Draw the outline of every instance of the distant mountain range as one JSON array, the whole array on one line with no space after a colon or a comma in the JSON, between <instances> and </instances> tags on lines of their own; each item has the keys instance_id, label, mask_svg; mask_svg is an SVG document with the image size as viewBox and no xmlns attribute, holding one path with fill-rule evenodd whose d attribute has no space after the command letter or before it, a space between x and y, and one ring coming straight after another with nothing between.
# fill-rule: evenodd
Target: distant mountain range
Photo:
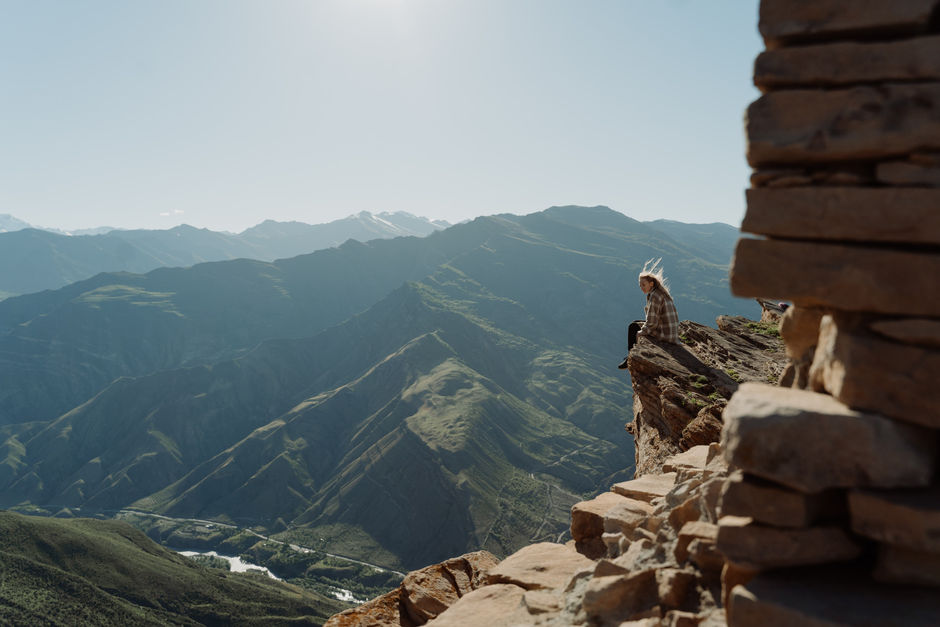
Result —
<instances>
[{"instance_id":1,"label":"distant mountain range","mask_svg":"<svg viewBox=\"0 0 940 627\"><path fill-rule=\"evenodd\" d=\"M350 239L361 241L404 236L423 236L449 226L446 222L417 217L404 212L374 214L362 212L343 219L323 224L312 225L299 222L277 222L269 220L238 234L211 231L183 225L167 230L122 230L106 229L102 234L93 230L71 235L60 231L37 229L7 214L0 215L0 286L0 297L58 288L103 272L124 271L142 273L161 267L185 267L204 262L244 258L268 261L295 256L339 245Z\"/></svg>"},{"instance_id":2,"label":"distant mountain range","mask_svg":"<svg viewBox=\"0 0 940 627\"><path fill-rule=\"evenodd\" d=\"M237 260L155 270L146 274L109 273L51 291L0 301L0 507L37 507L51 514L112 510L129 506L177 517L208 518L261 528L282 538L393 567L413 568L481 547L502 555L533 541L556 538L568 525L570 504L632 474L633 446L623 427L632 415L630 389L615 366L623 357L627 321L642 316L643 299L635 278L646 259L662 256L682 318L711 323L718 314L752 314L755 304L730 297L726 273L737 231L729 226L639 222L603 207L557 207L527 216L491 216L418 237L354 243L274 262Z\"/></svg>"}]
</instances>

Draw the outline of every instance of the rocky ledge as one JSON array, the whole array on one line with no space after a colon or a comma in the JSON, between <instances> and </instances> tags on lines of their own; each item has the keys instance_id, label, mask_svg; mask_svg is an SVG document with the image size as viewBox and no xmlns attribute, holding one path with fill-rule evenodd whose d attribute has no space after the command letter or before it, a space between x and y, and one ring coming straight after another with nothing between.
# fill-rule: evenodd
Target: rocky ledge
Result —
<instances>
[{"instance_id":1,"label":"rocky ledge","mask_svg":"<svg viewBox=\"0 0 940 627\"><path fill-rule=\"evenodd\" d=\"M626 426L635 441L636 476L659 472L667 458L694 446L719 441L722 427L722 412L731 396L742 382L777 383L787 364L787 357L777 326L777 316L765 306L762 321L756 322L743 317L720 316L717 320L717 330L688 320L680 323L680 345L641 338L629 354L628 365L633 387L634 420Z\"/></svg>"}]
</instances>

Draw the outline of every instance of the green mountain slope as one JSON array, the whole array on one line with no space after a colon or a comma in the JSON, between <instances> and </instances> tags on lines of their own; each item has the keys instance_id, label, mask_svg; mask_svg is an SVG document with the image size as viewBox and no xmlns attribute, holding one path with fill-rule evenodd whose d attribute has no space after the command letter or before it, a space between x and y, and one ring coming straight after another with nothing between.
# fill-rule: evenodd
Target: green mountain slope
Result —
<instances>
[{"instance_id":1,"label":"green mountain slope","mask_svg":"<svg viewBox=\"0 0 940 627\"><path fill-rule=\"evenodd\" d=\"M125 523L84 519L65 520L31 517L0 511L0 620L3 624L28 625L164 625L233 624L254 625L321 624L329 615L343 608L338 602L265 577L210 570L159 546Z\"/></svg>"},{"instance_id":2,"label":"green mountain slope","mask_svg":"<svg viewBox=\"0 0 940 627\"><path fill-rule=\"evenodd\" d=\"M425 237L355 244L271 264L247 261L205 264L184 270L161 270L145 275L106 275L61 290L0 303L0 316L9 329L0 346L0 403L17 419L32 399L54 397L42 410L55 418L0 425L0 506L96 512L131 506L179 517L211 518L259 528L289 540L394 567L421 566L480 546L502 555L528 542L554 538L567 527L570 504L631 474L633 447L623 428L631 412L630 388L614 367L623 356L626 322L642 315L643 300L635 279L646 258L663 255L682 317L711 322L718 313L737 313L752 304L731 299L726 288L727 267L689 253L673 237L604 208L565 208L524 216L494 216Z\"/></svg>"}]
</instances>

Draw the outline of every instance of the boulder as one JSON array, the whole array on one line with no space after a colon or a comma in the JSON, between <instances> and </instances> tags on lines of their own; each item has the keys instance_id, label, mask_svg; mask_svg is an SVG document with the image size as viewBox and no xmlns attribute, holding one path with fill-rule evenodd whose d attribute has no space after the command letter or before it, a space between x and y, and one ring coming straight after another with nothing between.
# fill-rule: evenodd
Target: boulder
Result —
<instances>
[{"instance_id":1,"label":"boulder","mask_svg":"<svg viewBox=\"0 0 940 627\"><path fill-rule=\"evenodd\" d=\"M485 551L478 551L442 563L409 573L401 584L403 604L410 618L418 625L423 624L441 613L463 596L479 586L485 573L497 565L499 561L496 557Z\"/></svg>"},{"instance_id":2,"label":"boulder","mask_svg":"<svg viewBox=\"0 0 940 627\"><path fill-rule=\"evenodd\" d=\"M905 40L885 42L841 42L772 49L759 54L754 64L754 84L763 91L780 88L841 86L879 81L940 80L940 36L924 36Z\"/></svg>"},{"instance_id":3,"label":"boulder","mask_svg":"<svg viewBox=\"0 0 940 627\"><path fill-rule=\"evenodd\" d=\"M760 525L747 518L727 516L718 521L717 548L728 561L762 570L769 568L779 568L850 560L861 554L861 548L843 529L834 526L788 529Z\"/></svg>"},{"instance_id":4,"label":"boulder","mask_svg":"<svg viewBox=\"0 0 940 627\"><path fill-rule=\"evenodd\" d=\"M774 237L819 240L939 244L940 240L940 216L935 208L940 202L940 190L915 188L825 187L796 187L784 189L754 188L746 190L747 208L741 227L742 231Z\"/></svg>"},{"instance_id":5,"label":"boulder","mask_svg":"<svg viewBox=\"0 0 940 627\"><path fill-rule=\"evenodd\" d=\"M892 491L852 490L848 496L852 530L857 534L883 542L920 551L940 554L940 485L921 490Z\"/></svg>"},{"instance_id":6,"label":"boulder","mask_svg":"<svg viewBox=\"0 0 940 627\"><path fill-rule=\"evenodd\" d=\"M758 28L769 48L797 41L856 37L860 35L877 36L884 38L915 34L929 31L934 11L938 5L938 0L905 0L901 2L885 2L881 0L854 0L850 3L838 0L763 0L760 4Z\"/></svg>"},{"instance_id":7,"label":"boulder","mask_svg":"<svg viewBox=\"0 0 940 627\"><path fill-rule=\"evenodd\" d=\"M742 385L726 408L722 443L724 454L731 465L749 473L807 493L813 493L836 487L922 487L931 483L937 460L936 434L929 430L889 419L879 415L851 410L830 396L806 391L750 383Z\"/></svg>"},{"instance_id":8,"label":"boulder","mask_svg":"<svg viewBox=\"0 0 940 627\"><path fill-rule=\"evenodd\" d=\"M512 584L526 590L563 588L575 573L586 568L593 567L593 562L566 545L543 542L524 547L505 559L497 566L490 570L486 578L487 585L502 583Z\"/></svg>"},{"instance_id":9,"label":"boulder","mask_svg":"<svg viewBox=\"0 0 940 627\"><path fill-rule=\"evenodd\" d=\"M940 350L887 341L872 334L866 334L853 327L852 317L846 315L824 316L820 326L819 342L810 372L813 388L826 391L850 407L876 412L900 420L940 430L940 389L937 384L940 373Z\"/></svg>"},{"instance_id":10,"label":"boulder","mask_svg":"<svg viewBox=\"0 0 940 627\"><path fill-rule=\"evenodd\" d=\"M791 301L801 306L912 316L940 317L940 282L934 279L940 275L940 255L930 252L780 240L761 240L742 238L737 245L730 275L731 288L735 295L745 297L771 297Z\"/></svg>"},{"instance_id":11,"label":"boulder","mask_svg":"<svg viewBox=\"0 0 940 627\"><path fill-rule=\"evenodd\" d=\"M651 568L628 574L594 577L588 584L581 604L590 620L600 623L629 620L635 618L641 618L640 614L647 612L658 606L658 583L655 569Z\"/></svg>"},{"instance_id":12,"label":"boulder","mask_svg":"<svg viewBox=\"0 0 940 627\"><path fill-rule=\"evenodd\" d=\"M575 504L571 509L571 536L576 541L578 551L592 559L597 559L606 553L606 546L603 542L604 524L605 516L608 511L623 505L629 505L632 500L613 492L604 492L593 499Z\"/></svg>"}]
</instances>

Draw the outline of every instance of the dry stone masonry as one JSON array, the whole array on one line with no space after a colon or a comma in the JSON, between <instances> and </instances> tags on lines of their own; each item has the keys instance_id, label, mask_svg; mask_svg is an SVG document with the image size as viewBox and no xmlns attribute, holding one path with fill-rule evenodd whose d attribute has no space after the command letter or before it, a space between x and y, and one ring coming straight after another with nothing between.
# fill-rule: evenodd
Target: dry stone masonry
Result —
<instances>
[{"instance_id":1,"label":"dry stone masonry","mask_svg":"<svg viewBox=\"0 0 940 627\"><path fill-rule=\"evenodd\" d=\"M731 287L735 295L792 301L780 327L790 362L779 387L751 383L740 386L723 413L722 449L731 469L718 510L717 546L739 585L728 587L727 624L940 625L940 480L938 474L940 427L940 0L762 0L759 27L768 49L756 59L754 79L763 94L747 111L748 161L754 169L742 230L762 237L740 240L731 271Z\"/></svg>"}]
</instances>

